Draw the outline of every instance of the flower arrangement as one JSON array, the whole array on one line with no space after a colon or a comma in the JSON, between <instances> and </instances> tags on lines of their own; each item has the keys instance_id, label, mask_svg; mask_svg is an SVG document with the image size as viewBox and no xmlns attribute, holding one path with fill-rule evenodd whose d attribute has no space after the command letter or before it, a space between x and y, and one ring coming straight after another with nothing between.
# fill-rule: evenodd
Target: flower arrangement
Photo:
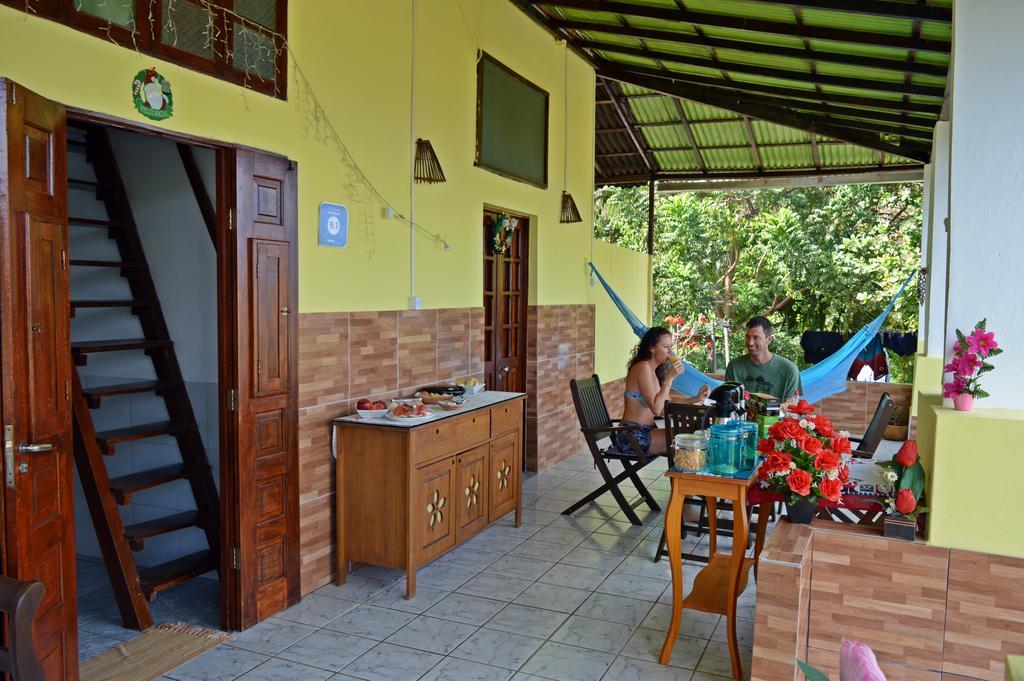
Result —
<instances>
[{"instance_id":1,"label":"flower arrangement","mask_svg":"<svg viewBox=\"0 0 1024 681\"><path fill-rule=\"evenodd\" d=\"M493 248L495 253L500 254L507 254L510 247L516 229L518 225L518 218L513 217L505 214L500 214L496 220L493 227Z\"/></svg>"},{"instance_id":2,"label":"flower arrangement","mask_svg":"<svg viewBox=\"0 0 1024 681\"><path fill-rule=\"evenodd\" d=\"M814 414L814 408L804 399L789 407L784 417L769 427L768 436L759 440L758 449L765 458L758 470L758 477L764 485L785 495L790 505L796 504L802 500L814 502L815 507L819 498L839 503L843 489L848 482L851 445L846 431L836 432L827 416Z\"/></svg>"},{"instance_id":3,"label":"flower arrangement","mask_svg":"<svg viewBox=\"0 0 1024 681\"><path fill-rule=\"evenodd\" d=\"M883 469L883 476L887 482L883 498L886 508L886 513L891 516L901 516L912 521L920 514L929 510L919 503L925 485L925 473L920 461L916 441L908 440L901 446L893 460L876 464Z\"/></svg>"},{"instance_id":4,"label":"flower arrangement","mask_svg":"<svg viewBox=\"0 0 1024 681\"><path fill-rule=\"evenodd\" d=\"M956 330L957 340L954 344L952 361L944 367L944 372L953 375L952 380L943 384L943 396L949 398L953 398L956 408L963 411L969 411L974 398L984 398L990 395L980 387L979 379L982 375L993 370L993 366L986 360L1002 353L992 333L986 330L986 320L982 319L967 337L960 329Z\"/></svg>"},{"instance_id":5,"label":"flower arrangement","mask_svg":"<svg viewBox=\"0 0 1024 681\"><path fill-rule=\"evenodd\" d=\"M701 314L696 321L689 323L681 316L666 316L663 321L672 333L681 358L692 363L692 360L702 356L711 359L714 347L712 340L713 324L705 315Z\"/></svg>"}]
</instances>

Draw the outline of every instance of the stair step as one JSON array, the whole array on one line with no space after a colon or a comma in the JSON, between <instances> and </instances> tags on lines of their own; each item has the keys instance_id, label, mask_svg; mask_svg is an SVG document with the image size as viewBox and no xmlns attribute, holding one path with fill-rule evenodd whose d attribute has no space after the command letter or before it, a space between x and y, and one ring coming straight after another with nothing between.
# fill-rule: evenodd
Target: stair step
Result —
<instances>
[{"instance_id":1,"label":"stair step","mask_svg":"<svg viewBox=\"0 0 1024 681\"><path fill-rule=\"evenodd\" d=\"M141 551L144 547L144 539L172 532L190 527L198 526L200 515L198 511L188 511L172 515L158 518L125 527L124 534L133 551Z\"/></svg>"},{"instance_id":2,"label":"stair step","mask_svg":"<svg viewBox=\"0 0 1024 681\"><path fill-rule=\"evenodd\" d=\"M68 217L69 225L74 225L92 227L103 227L113 229L120 229L129 228L128 224L121 222L116 222L108 220L78 217Z\"/></svg>"},{"instance_id":3,"label":"stair step","mask_svg":"<svg viewBox=\"0 0 1024 681\"><path fill-rule=\"evenodd\" d=\"M95 353L134 350L147 350L169 348L173 343L169 340L159 340L143 338L133 339L113 339L86 341L75 341L70 344L76 365L81 366L86 364L86 355Z\"/></svg>"},{"instance_id":4,"label":"stair step","mask_svg":"<svg viewBox=\"0 0 1024 681\"><path fill-rule=\"evenodd\" d=\"M96 181L72 178L68 178L67 182L69 188L73 188L99 191L112 188L107 185L104 185Z\"/></svg>"},{"instance_id":5,"label":"stair step","mask_svg":"<svg viewBox=\"0 0 1024 681\"><path fill-rule=\"evenodd\" d=\"M106 267L126 269L136 269L141 266L136 263L126 262L111 260L98 260L76 259L69 260L71 266L94 267Z\"/></svg>"},{"instance_id":6,"label":"stair step","mask_svg":"<svg viewBox=\"0 0 1024 681\"><path fill-rule=\"evenodd\" d=\"M146 596L152 601L156 593L192 578L218 568L216 554L210 550L204 550L158 565L150 567L139 566L138 571L143 590Z\"/></svg>"},{"instance_id":7,"label":"stair step","mask_svg":"<svg viewBox=\"0 0 1024 681\"><path fill-rule=\"evenodd\" d=\"M91 408L99 408L103 398L108 397L150 392L162 393L180 384L173 382L162 382L155 380L144 381L106 385L86 388L82 388L82 393Z\"/></svg>"},{"instance_id":8,"label":"stair step","mask_svg":"<svg viewBox=\"0 0 1024 681\"><path fill-rule=\"evenodd\" d=\"M180 432L187 427L183 424L167 421L160 421L104 431L96 432L96 440L102 452L106 455L113 455L117 444L134 441L165 435L172 435Z\"/></svg>"},{"instance_id":9,"label":"stair step","mask_svg":"<svg viewBox=\"0 0 1024 681\"><path fill-rule=\"evenodd\" d=\"M146 470L110 479L108 484L117 504L124 505L130 503L132 494L140 491L172 482L176 480L187 479L198 472L182 464L175 464L173 465Z\"/></svg>"},{"instance_id":10,"label":"stair step","mask_svg":"<svg viewBox=\"0 0 1024 681\"><path fill-rule=\"evenodd\" d=\"M94 299L90 300L70 300L71 316L74 317L76 310L83 308L101 309L110 308L130 308L133 313L143 308L152 307L153 303L149 301L137 300L106 300Z\"/></svg>"}]
</instances>

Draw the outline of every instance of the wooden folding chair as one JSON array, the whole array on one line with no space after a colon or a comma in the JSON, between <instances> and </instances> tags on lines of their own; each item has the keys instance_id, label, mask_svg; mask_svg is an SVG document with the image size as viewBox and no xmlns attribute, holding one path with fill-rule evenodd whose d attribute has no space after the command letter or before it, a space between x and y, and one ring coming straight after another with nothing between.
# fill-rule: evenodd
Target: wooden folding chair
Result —
<instances>
[{"instance_id":1,"label":"wooden folding chair","mask_svg":"<svg viewBox=\"0 0 1024 681\"><path fill-rule=\"evenodd\" d=\"M885 391L881 396L875 412L862 438L850 438L851 442L857 443L856 449L853 450L852 455L859 458L872 458L881 441L883 433L896 406L889 393Z\"/></svg>"},{"instance_id":2,"label":"wooden folding chair","mask_svg":"<svg viewBox=\"0 0 1024 681\"><path fill-rule=\"evenodd\" d=\"M36 653L33 640L33 627L36 613L44 596L45 586L39 581L22 581L0 576L0 613L5 614L6 626L6 647L0 648L0 676L8 675L12 679L19 681L45 681L44 673Z\"/></svg>"},{"instance_id":3,"label":"wooden folding chair","mask_svg":"<svg viewBox=\"0 0 1024 681\"><path fill-rule=\"evenodd\" d=\"M644 453L633 433L640 428L621 425L619 419L612 420L609 416L597 374L590 378L570 381L570 387L580 427L594 460L595 466L604 480L604 484L563 511L562 515L570 515L609 491L633 526L642 524L634 509L645 502L652 511L661 511L660 507L636 473L661 456ZM632 482L640 495L636 501L629 503L618 485L627 478ZM630 432L631 451L624 452L617 449L612 436L618 432ZM623 472L613 476L606 462L617 459L623 467ZM600 443L607 438L612 438L610 446L602 447Z\"/></svg>"}]
</instances>

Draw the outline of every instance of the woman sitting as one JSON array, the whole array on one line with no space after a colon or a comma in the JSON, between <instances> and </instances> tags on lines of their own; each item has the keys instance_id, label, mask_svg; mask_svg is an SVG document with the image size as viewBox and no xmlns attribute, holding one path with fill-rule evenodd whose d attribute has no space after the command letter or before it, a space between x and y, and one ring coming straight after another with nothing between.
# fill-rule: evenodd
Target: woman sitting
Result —
<instances>
[{"instance_id":1,"label":"woman sitting","mask_svg":"<svg viewBox=\"0 0 1024 681\"><path fill-rule=\"evenodd\" d=\"M663 455L666 451L666 437L663 429L654 429L654 417L661 413L670 396L672 380L685 370L682 361L677 358L674 362L670 362L673 346L672 333L664 327L650 327L637 345L629 362L624 395L624 410L621 425L637 427L633 431L616 431L614 441L617 449L623 452L634 452L633 437L645 453ZM701 403L710 391L705 384L696 396L676 398L672 401L690 404Z\"/></svg>"}]
</instances>

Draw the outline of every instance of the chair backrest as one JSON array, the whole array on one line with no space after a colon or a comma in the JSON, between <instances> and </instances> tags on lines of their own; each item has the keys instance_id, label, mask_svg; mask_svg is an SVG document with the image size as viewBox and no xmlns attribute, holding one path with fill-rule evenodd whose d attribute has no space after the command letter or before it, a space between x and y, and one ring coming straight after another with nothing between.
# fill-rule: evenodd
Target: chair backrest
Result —
<instances>
[{"instance_id":1,"label":"chair backrest","mask_svg":"<svg viewBox=\"0 0 1024 681\"><path fill-rule=\"evenodd\" d=\"M874 454L882 438L883 433L895 408L895 403L888 392L884 392L880 398L877 408L857 449L861 452L869 454Z\"/></svg>"},{"instance_id":2,"label":"chair backrest","mask_svg":"<svg viewBox=\"0 0 1024 681\"><path fill-rule=\"evenodd\" d=\"M570 388L580 427L584 429L599 429L613 426L607 410L598 376L594 374L590 378L580 379L571 379ZM592 435L586 434L588 443L595 442L609 436L611 433L597 433Z\"/></svg>"},{"instance_id":3,"label":"chair backrest","mask_svg":"<svg viewBox=\"0 0 1024 681\"><path fill-rule=\"evenodd\" d=\"M41 582L35 581L27 582L0 576L0 611L6 615L6 648L0 648L0 673L5 673L17 681L45 681L43 671L35 651L33 640L33 625L36 613L44 595L45 588Z\"/></svg>"},{"instance_id":4,"label":"chair backrest","mask_svg":"<svg viewBox=\"0 0 1024 681\"><path fill-rule=\"evenodd\" d=\"M699 430L707 407L703 405L686 404L667 402L664 408L666 440L666 451L670 451L671 444L676 434L685 433L692 433Z\"/></svg>"}]
</instances>

